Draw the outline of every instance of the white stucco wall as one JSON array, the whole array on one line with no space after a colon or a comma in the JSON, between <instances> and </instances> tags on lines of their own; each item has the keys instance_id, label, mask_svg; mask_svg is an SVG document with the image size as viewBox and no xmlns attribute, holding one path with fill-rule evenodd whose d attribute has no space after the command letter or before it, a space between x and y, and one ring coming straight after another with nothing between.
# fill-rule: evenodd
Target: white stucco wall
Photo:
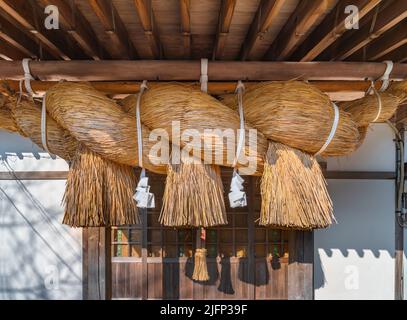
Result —
<instances>
[{"instance_id":1,"label":"white stucco wall","mask_svg":"<svg viewBox=\"0 0 407 320\"><path fill-rule=\"evenodd\" d=\"M72 229L62 225L63 209L61 203L66 181L19 181L8 180L0 182L0 299L82 299L82 282L81 231L77 229ZM27 139L0 131L0 171L37 171L68 170L65 160L59 159L54 160Z\"/></svg>"},{"instance_id":2,"label":"white stucco wall","mask_svg":"<svg viewBox=\"0 0 407 320\"><path fill-rule=\"evenodd\" d=\"M315 299L394 299L394 257L395 243L394 232L395 228L394 213L395 186L394 181L378 180L328 180L328 187L334 206L334 213L339 223L325 230L319 230L315 232L315 254L314 277ZM328 170L359 171L394 171L395 151L392 131L384 124L372 125L365 142L352 156L328 159Z\"/></svg>"}]
</instances>

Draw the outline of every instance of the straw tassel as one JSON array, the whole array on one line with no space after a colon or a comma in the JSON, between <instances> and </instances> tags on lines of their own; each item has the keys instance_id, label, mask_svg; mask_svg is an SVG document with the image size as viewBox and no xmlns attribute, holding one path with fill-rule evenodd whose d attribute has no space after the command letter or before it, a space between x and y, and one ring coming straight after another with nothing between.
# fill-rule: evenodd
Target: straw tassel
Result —
<instances>
[{"instance_id":1,"label":"straw tassel","mask_svg":"<svg viewBox=\"0 0 407 320\"><path fill-rule=\"evenodd\" d=\"M196 249L194 257L194 269L192 277L193 280L198 281L204 282L209 280L209 277L207 265L207 250L205 247L205 236L206 232L204 228L197 229L197 238Z\"/></svg>"}]
</instances>

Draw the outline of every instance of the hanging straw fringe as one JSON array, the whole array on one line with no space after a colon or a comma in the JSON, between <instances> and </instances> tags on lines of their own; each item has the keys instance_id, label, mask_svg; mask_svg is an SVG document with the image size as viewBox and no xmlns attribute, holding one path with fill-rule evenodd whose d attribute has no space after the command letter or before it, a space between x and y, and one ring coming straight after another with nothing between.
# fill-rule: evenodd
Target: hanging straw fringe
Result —
<instances>
[{"instance_id":1,"label":"hanging straw fringe","mask_svg":"<svg viewBox=\"0 0 407 320\"><path fill-rule=\"evenodd\" d=\"M209 281L209 275L207 267L207 251L205 247L206 233L205 228L197 229L196 242L196 249L194 257L194 269L192 279L196 281Z\"/></svg>"}]
</instances>

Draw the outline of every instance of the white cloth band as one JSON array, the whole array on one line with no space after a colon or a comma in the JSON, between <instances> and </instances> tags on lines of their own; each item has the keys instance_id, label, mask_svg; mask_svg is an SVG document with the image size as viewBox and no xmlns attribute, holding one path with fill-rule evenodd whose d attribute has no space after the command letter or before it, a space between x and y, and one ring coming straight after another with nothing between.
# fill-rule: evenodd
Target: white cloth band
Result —
<instances>
[{"instance_id":1,"label":"white cloth band","mask_svg":"<svg viewBox=\"0 0 407 320\"><path fill-rule=\"evenodd\" d=\"M382 62L386 64L386 68L384 74L377 80L381 80L382 81L382 85L380 89L378 90L381 92L386 91L390 83L390 81L389 77L393 69L394 64L393 63L392 61L388 60Z\"/></svg>"},{"instance_id":2,"label":"white cloth band","mask_svg":"<svg viewBox=\"0 0 407 320\"><path fill-rule=\"evenodd\" d=\"M378 103L378 111L376 116L372 122L376 122L379 118L381 114L382 110L382 102L381 97L379 93L376 89L373 81L371 87L371 88L375 95L377 99Z\"/></svg>"},{"instance_id":3,"label":"white cloth band","mask_svg":"<svg viewBox=\"0 0 407 320\"><path fill-rule=\"evenodd\" d=\"M141 85L139 93L137 97L136 110L136 121L137 131L138 151L138 155L139 167L143 168L143 150L142 129L141 124L140 109L141 99L142 95L146 88L147 89L148 89L146 80L144 80ZM146 175L145 174L145 171L142 170L142 174Z\"/></svg>"},{"instance_id":4,"label":"white cloth band","mask_svg":"<svg viewBox=\"0 0 407 320\"><path fill-rule=\"evenodd\" d=\"M44 94L42 102L41 119L41 139L42 145L45 151L51 154L48 147L47 132L47 123L46 100L46 94Z\"/></svg>"},{"instance_id":5,"label":"white cloth band","mask_svg":"<svg viewBox=\"0 0 407 320\"><path fill-rule=\"evenodd\" d=\"M201 91L202 91L206 93L208 90L208 59L201 59L201 77L200 75Z\"/></svg>"},{"instance_id":6,"label":"white cloth band","mask_svg":"<svg viewBox=\"0 0 407 320\"><path fill-rule=\"evenodd\" d=\"M233 167L235 167L238 161L240 154L245 143L245 123L244 119L243 100L243 93L245 89L244 84L239 79L235 92L237 93L238 103L240 122L240 129L238 143L235 158L233 163Z\"/></svg>"},{"instance_id":7,"label":"white cloth band","mask_svg":"<svg viewBox=\"0 0 407 320\"><path fill-rule=\"evenodd\" d=\"M31 84L31 80L35 80L30 71L29 62L32 60L30 59L26 58L22 60L22 65L24 73L24 85L27 92L30 96L32 96L36 93L32 90Z\"/></svg>"},{"instance_id":8,"label":"white cloth band","mask_svg":"<svg viewBox=\"0 0 407 320\"><path fill-rule=\"evenodd\" d=\"M332 101L332 105L334 109L334 119L332 127L329 135L325 143L315 155L316 156L324 152L331 142L334 137L338 126L339 120L339 110L338 106L334 103Z\"/></svg>"}]
</instances>

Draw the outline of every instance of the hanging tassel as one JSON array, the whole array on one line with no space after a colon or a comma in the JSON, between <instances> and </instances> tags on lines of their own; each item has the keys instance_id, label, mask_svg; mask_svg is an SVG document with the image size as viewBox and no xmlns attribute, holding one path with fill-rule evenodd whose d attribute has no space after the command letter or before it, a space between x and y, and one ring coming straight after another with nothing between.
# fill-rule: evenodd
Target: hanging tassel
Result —
<instances>
[{"instance_id":1,"label":"hanging tassel","mask_svg":"<svg viewBox=\"0 0 407 320\"><path fill-rule=\"evenodd\" d=\"M206 258L207 254L207 250L205 247L206 230L203 228L197 230L196 249L194 259L195 259L194 264L194 269L192 279L196 281L200 281L204 282L209 280L209 276L207 266L207 262Z\"/></svg>"}]
</instances>

